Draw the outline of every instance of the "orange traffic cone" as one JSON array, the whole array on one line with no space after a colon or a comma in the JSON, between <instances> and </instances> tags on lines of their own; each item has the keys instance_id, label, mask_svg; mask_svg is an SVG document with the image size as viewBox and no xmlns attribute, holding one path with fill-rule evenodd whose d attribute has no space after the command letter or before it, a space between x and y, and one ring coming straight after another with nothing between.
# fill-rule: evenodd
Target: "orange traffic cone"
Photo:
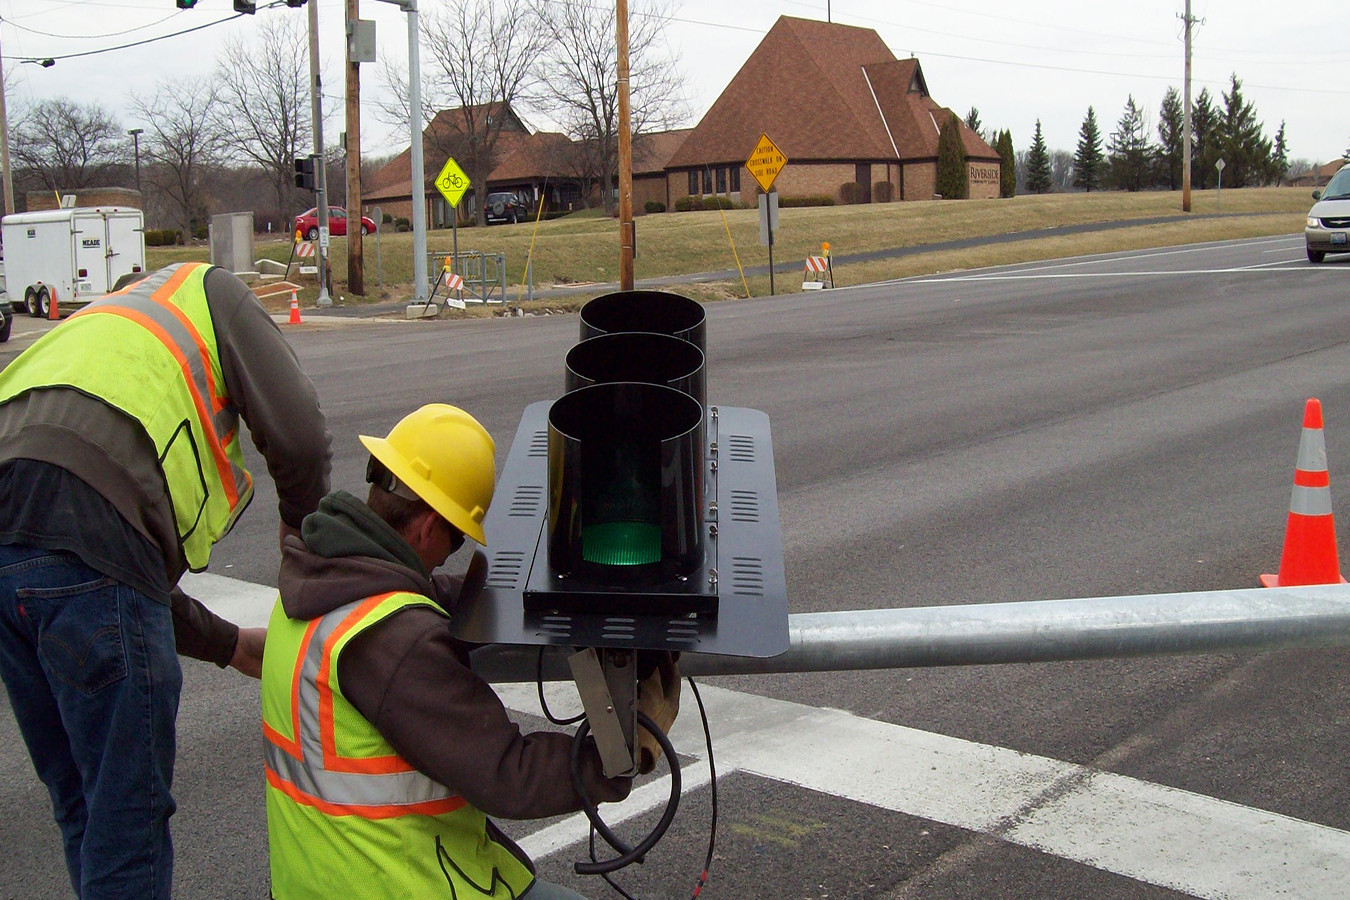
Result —
<instances>
[{"instance_id":1,"label":"orange traffic cone","mask_svg":"<svg viewBox=\"0 0 1350 900\"><path fill-rule=\"evenodd\" d=\"M288 324L293 325L297 325L302 323L299 309L297 293L295 289L291 289L290 308Z\"/></svg>"},{"instance_id":2,"label":"orange traffic cone","mask_svg":"<svg viewBox=\"0 0 1350 900\"><path fill-rule=\"evenodd\" d=\"M1262 574L1259 583L1268 587L1345 583L1339 567L1324 439L1322 410L1319 399L1308 399L1306 406L1283 549L1278 575Z\"/></svg>"},{"instance_id":3,"label":"orange traffic cone","mask_svg":"<svg viewBox=\"0 0 1350 900\"><path fill-rule=\"evenodd\" d=\"M58 302L57 293L54 287L50 290L49 299L48 319L54 321L59 320L60 316L58 306Z\"/></svg>"}]
</instances>

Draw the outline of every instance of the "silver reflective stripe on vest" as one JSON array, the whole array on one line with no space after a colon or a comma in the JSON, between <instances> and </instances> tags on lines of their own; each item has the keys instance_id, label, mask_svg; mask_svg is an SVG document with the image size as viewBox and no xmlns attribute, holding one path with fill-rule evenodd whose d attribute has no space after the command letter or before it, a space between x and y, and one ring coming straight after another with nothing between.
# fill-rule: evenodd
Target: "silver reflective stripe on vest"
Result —
<instances>
[{"instance_id":1,"label":"silver reflective stripe on vest","mask_svg":"<svg viewBox=\"0 0 1350 900\"><path fill-rule=\"evenodd\" d=\"M325 641L363 601L358 601L330 612L321 618L299 660L298 699L299 733L295 736L303 757L300 761L268 740L265 747L267 765L281 778L306 794L335 805L388 807L451 799L456 796L453 791L416 770L386 774L335 772L324 768L318 682Z\"/></svg>"},{"instance_id":2,"label":"silver reflective stripe on vest","mask_svg":"<svg viewBox=\"0 0 1350 900\"><path fill-rule=\"evenodd\" d=\"M222 385L217 385L220 394L213 394L208 370L209 362L203 355L206 349L199 340L195 330L162 304L152 299L152 295L166 284L183 266L179 265L166 268L144 279L125 293L112 295L90 304L81 314L101 313L103 307L131 309L143 315L160 328L188 364L188 371L196 393L205 402L216 444L223 446L236 432L238 425L238 411L233 402L226 402L220 410L215 412L216 400L226 397ZM232 462L231 469L237 496L244 496L249 490L250 482L246 472Z\"/></svg>"},{"instance_id":3,"label":"silver reflective stripe on vest","mask_svg":"<svg viewBox=\"0 0 1350 900\"><path fill-rule=\"evenodd\" d=\"M1332 501L1329 487L1306 487L1295 485L1292 491L1290 513L1308 516L1328 516L1332 514Z\"/></svg>"}]
</instances>

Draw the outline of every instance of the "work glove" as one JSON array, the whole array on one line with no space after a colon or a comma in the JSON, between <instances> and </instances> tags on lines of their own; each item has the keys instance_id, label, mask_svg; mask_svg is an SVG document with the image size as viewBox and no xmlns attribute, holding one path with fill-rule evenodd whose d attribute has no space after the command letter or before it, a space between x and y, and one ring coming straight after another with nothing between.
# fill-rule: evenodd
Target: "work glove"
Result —
<instances>
[{"instance_id":1,"label":"work glove","mask_svg":"<svg viewBox=\"0 0 1350 900\"><path fill-rule=\"evenodd\" d=\"M680 692L680 676L676 660L669 652L661 654L656 666L648 676L641 680L638 686L638 710L650 718L663 732L668 733L678 715ZM638 731L639 759L638 771L642 774L651 773L662 754L662 748L656 737L652 735L639 722Z\"/></svg>"}]
</instances>

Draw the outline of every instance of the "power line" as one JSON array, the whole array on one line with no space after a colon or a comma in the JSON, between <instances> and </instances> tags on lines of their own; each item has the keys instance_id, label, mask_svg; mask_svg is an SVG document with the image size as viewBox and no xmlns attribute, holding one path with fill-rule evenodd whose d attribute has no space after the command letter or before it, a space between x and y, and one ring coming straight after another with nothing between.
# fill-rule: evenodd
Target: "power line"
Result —
<instances>
[{"instance_id":1,"label":"power line","mask_svg":"<svg viewBox=\"0 0 1350 900\"><path fill-rule=\"evenodd\" d=\"M145 45L199 31L237 19L245 14L239 13L234 15L180 31L162 35L120 45L92 50L59 55L32 57L19 57L7 56L2 58L7 60L23 62L40 62L45 59L49 59L57 61L91 56Z\"/></svg>"},{"instance_id":2,"label":"power line","mask_svg":"<svg viewBox=\"0 0 1350 900\"><path fill-rule=\"evenodd\" d=\"M7 23L13 28L46 37L71 40L98 39L116 37L158 25L183 12L179 10L153 22L120 31L96 35L88 34L59 34L43 31L19 24L14 20L0 16L0 22Z\"/></svg>"}]
</instances>

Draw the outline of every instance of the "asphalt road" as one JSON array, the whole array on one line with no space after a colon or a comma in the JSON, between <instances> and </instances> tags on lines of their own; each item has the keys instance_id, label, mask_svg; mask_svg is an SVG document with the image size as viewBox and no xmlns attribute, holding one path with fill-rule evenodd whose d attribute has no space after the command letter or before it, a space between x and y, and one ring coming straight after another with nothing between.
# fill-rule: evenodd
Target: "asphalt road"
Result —
<instances>
[{"instance_id":1,"label":"asphalt road","mask_svg":"<svg viewBox=\"0 0 1350 900\"><path fill-rule=\"evenodd\" d=\"M1300 235L1060 261L708 307L709 399L767 411L772 422L791 611L800 612L1251 587L1278 564L1305 398L1322 399L1334 497L1350 463L1350 257L1309 266ZM1030 898L1342 896L1350 867L1349 658L1343 650L716 679L708 695L718 754L719 849L705 897ZM450 401L473 411L499 439L499 463L526 403L560 392L562 355L576 338L575 316L445 322L352 321L312 317L286 331L319 389L335 440L334 485L359 489L364 460L356 434L379 434L421 402ZM182 897L267 896L256 684L187 660L179 739L176 884ZM46 804L7 712L0 716L0 841L11 857L0 870L0 898L63 896L64 874ZM690 763L685 806L671 834L639 871L620 878L639 897L677 897L692 892L707 836L709 788L692 699L686 695L678 744ZM276 583L275 500L262 476L253 510L216 550L210 572L259 586ZM598 898L608 889L569 873L584 851L563 822L510 826L538 853L543 873ZM0 361L24 347L30 322L20 319ZM503 689L511 704L529 710L529 692Z\"/></svg>"}]
</instances>

